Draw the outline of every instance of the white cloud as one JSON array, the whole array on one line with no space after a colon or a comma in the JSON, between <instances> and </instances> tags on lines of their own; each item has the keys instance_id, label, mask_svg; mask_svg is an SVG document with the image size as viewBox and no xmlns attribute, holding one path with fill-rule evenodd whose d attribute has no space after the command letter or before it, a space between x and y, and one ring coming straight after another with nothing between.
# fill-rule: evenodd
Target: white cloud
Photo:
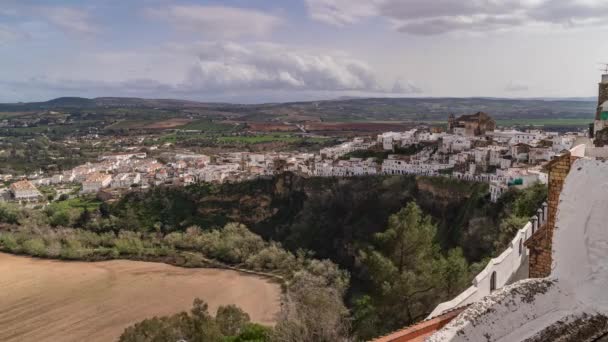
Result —
<instances>
[{"instance_id":1,"label":"white cloud","mask_svg":"<svg viewBox=\"0 0 608 342\"><path fill-rule=\"evenodd\" d=\"M512 29L534 26L557 26L567 28L594 25L605 25L608 18L608 1L602 0L432 0L307 0L310 15L313 19L336 25L352 24L366 17L377 16L385 18L399 31L417 35L439 34L456 31L483 32Z\"/></svg>"},{"instance_id":2,"label":"white cloud","mask_svg":"<svg viewBox=\"0 0 608 342\"><path fill-rule=\"evenodd\" d=\"M180 29L197 32L201 35L214 36L219 36L233 38L244 36L264 36L270 33L283 22L280 18L257 10L218 6L186 5L175 5L164 8L149 8L145 12L149 17L164 20Z\"/></svg>"},{"instance_id":3,"label":"white cloud","mask_svg":"<svg viewBox=\"0 0 608 342\"><path fill-rule=\"evenodd\" d=\"M11 42L20 40L27 37L27 35L19 31L16 31L8 27L1 25L0 26L0 45Z\"/></svg>"},{"instance_id":4,"label":"white cloud","mask_svg":"<svg viewBox=\"0 0 608 342\"><path fill-rule=\"evenodd\" d=\"M85 10L67 7L47 7L38 9L37 12L51 24L56 26L65 32L71 33L82 34L86 35L91 34L98 33L99 29L93 24L89 12Z\"/></svg>"},{"instance_id":5,"label":"white cloud","mask_svg":"<svg viewBox=\"0 0 608 342\"><path fill-rule=\"evenodd\" d=\"M526 84L520 81L512 81L505 87L505 91L510 92L521 92L528 91L530 87Z\"/></svg>"},{"instance_id":6,"label":"white cloud","mask_svg":"<svg viewBox=\"0 0 608 342\"><path fill-rule=\"evenodd\" d=\"M248 89L335 90L376 90L380 88L370 67L365 63L343 54L332 54L301 50L291 47L276 44L264 43L258 43L243 45L232 43L204 43L195 47L199 59L198 64L190 70L185 85L188 89L199 89L205 91L214 91Z\"/></svg>"},{"instance_id":7,"label":"white cloud","mask_svg":"<svg viewBox=\"0 0 608 342\"><path fill-rule=\"evenodd\" d=\"M395 82L392 89L392 93L399 94L418 94L423 93L423 92L422 88L418 87L414 82L410 81L406 81L399 79L395 81Z\"/></svg>"},{"instance_id":8,"label":"white cloud","mask_svg":"<svg viewBox=\"0 0 608 342\"><path fill-rule=\"evenodd\" d=\"M204 42L191 45L174 45L151 51L127 51L80 55L41 77L32 77L20 82L1 82L13 89L64 94L106 94L153 97L162 96L197 98L233 93L302 93L319 92L336 93L353 91L358 92L391 92L380 85L373 70L364 62L341 52L325 52L269 43L257 43L243 44L224 42ZM400 92L412 92L414 87L404 82Z\"/></svg>"},{"instance_id":9,"label":"white cloud","mask_svg":"<svg viewBox=\"0 0 608 342\"><path fill-rule=\"evenodd\" d=\"M306 3L310 14L313 19L329 24L337 26L342 26L354 23L364 18L374 16L378 14L378 5L382 2L378 0L306 0Z\"/></svg>"},{"instance_id":10,"label":"white cloud","mask_svg":"<svg viewBox=\"0 0 608 342\"><path fill-rule=\"evenodd\" d=\"M8 1L0 11L0 16L6 16L21 21L20 24L29 23L44 23L52 27L55 27L69 34L88 35L97 33L101 30L93 23L89 9L61 6L42 6L32 5L25 2L21 3L15 1L5 0Z\"/></svg>"}]
</instances>

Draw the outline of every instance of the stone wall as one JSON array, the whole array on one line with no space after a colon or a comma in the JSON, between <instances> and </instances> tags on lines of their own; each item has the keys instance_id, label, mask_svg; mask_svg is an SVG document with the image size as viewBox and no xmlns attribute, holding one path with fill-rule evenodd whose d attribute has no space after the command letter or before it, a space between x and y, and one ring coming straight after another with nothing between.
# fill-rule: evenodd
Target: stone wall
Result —
<instances>
[{"instance_id":1,"label":"stone wall","mask_svg":"<svg viewBox=\"0 0 608 342\"><path fill-rule=\"evenodd\" d=\"M530 248L529 271L530 278L543 278L549 276L551 272L552 260L552 242L557 210L559 199L566 177L570 170L573 160L577 158L574 157L568 152L556 158L547 165L549 171L548 194L548 215L546 224L536 231L526 243L526 247Z\"/></svg>"}]
</instances>

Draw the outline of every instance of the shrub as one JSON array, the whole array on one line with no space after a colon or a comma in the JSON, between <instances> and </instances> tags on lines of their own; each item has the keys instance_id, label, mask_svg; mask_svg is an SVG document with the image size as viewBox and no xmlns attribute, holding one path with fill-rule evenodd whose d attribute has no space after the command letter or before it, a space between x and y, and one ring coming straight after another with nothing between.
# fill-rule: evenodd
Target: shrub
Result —
<instances>
[{"instance_id":1,"label":"shrub","mask_svg":"<svg viewBox=\"0 0 608 342\"><path fill-rule=\"evenodd\" d=\"M241 309L235 305L229 305L227 306L222 306L218 307L215 318L220 330L223 335L228 336L234 336L240 334L246 324L250 322L250 316L245 312Z\"/></svg>"},{"instance_id":2,"label":"shrub","mask_svg":"<svg viewBox=\"0 0 608 342\"><path fill-rule=\"evenodd\" d=\"M136 234L132 232L120 232L119 237L114 240L114 245L118 251L122 255L142 255L144 251L144 246L142 241L140 237Z\"/></svg>"},{"instance_id":3,"label":"shrub","mask_svg":"<svg viewBox=\"0 0 608 342\"><path fill-rule=\"evenodd\" d=\"M50 257L59 257L61 254L62 246L60 242L56 240L52 240L47 243L46 254Z\"/></svg>"},{"instance_id":4,"label":"shrub","mask_svg":"<svg viewBox=\"0 0 608 342\"><path fill-rule=\"evenodd\" d=\"M11 224L19 224L18 211L14 206L4 205L6 204L0 204L0 222Z\"/></svg>"},{"instance_id":5,"label":"shrub","mask_svg":"<svg viewBox=\"0 0 608 342\"><path fill-rule=\"evenodd\" d=\"M70 217L68 213L64 211L58 211L53 214L50 219L49 222L51 226L56 227L60 226L63 227L68 227L70 224Z\"/></svg>"},{"instance_id":6,"label":"shrub","mask_svg":"<svg viewBox=\"0 0 608 342\"><path fill-rule=\"evenodd\" d=\"M21 249L19 244L15 236L11 233L0 233L0 245L4 247L7 250L14 253L18 253Z\"/></svg>"},{"instance_id":7,"label":"shrub","mask_svg":"<svg viewBox=\"0 0 608 342\"><path fill-rule=\"evenodd\" d=\"M258 271L270 271L277 270L289 272L296 268L297 264L297 260L293 254L285 250L273 242L271 245L258 252L258 253L251 256L246 260L246 266Z\"/></svg>"},{"instance_id":8,"label":"shrub","mask_svg":"<svg viewBox=\"0 0 608 342\"><path fill-rule=\"evenodd\" d=\"M23 242L23 251L29 255L38 256L45 256L47 255L47 251L46 246L44 242L41 238L32 238L34 239L29 239Z\"/></svg>"},{"instance_id":9,"label":"shrub","mask_svg":"<svg viewBox=\"0 0 608 342\"><path fill-rule=\"evenodd\" d=\"M60 253L60 257L66 259L74 260L79 259L85 256L84 249L80 241L73 237L68 237L64 242Z\"/></svg>"}]
</instances>

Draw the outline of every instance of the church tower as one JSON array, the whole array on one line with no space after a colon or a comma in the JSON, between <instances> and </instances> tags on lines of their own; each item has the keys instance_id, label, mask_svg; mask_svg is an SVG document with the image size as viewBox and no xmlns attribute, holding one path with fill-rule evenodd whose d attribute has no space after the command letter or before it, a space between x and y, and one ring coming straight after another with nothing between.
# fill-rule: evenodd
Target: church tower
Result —
<instances>
[{"instance_id":1,"label":"church tower","mask_svg":"<svg viewBox=\"0 0 608 342\"><path fill-rule=\"evenodd\" d=\"M455 116L453 113L449 115L448 119L448 123L447 132L449 133L453 133L453 131L455 124Z\"/></svg>"}]
</instances>

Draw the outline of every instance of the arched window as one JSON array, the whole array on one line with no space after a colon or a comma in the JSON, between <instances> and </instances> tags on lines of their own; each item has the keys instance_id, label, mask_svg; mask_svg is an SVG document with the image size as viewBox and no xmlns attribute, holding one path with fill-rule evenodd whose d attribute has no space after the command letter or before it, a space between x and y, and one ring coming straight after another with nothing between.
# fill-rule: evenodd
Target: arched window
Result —
<instances>
[{"instance_id":1,"label":"arched window","mask_svg":"<svg viewBox=\"0 0 608 342\"><path fill-rule=\"evenodd\" d=\"M520 239L519 242L519 255L523 254L522 253L522 239Z\"/></svg>"},{"instance_id":2,"label":"arched window","mask_svg":"<svg viewBox=\"0 0 608 342\"><path fill-rule=\"evenodd\" d=\"M496 290L496 272L494 271L491 276L490 283L490 292L492 292Z\"/></svg>"}]
</instances>

